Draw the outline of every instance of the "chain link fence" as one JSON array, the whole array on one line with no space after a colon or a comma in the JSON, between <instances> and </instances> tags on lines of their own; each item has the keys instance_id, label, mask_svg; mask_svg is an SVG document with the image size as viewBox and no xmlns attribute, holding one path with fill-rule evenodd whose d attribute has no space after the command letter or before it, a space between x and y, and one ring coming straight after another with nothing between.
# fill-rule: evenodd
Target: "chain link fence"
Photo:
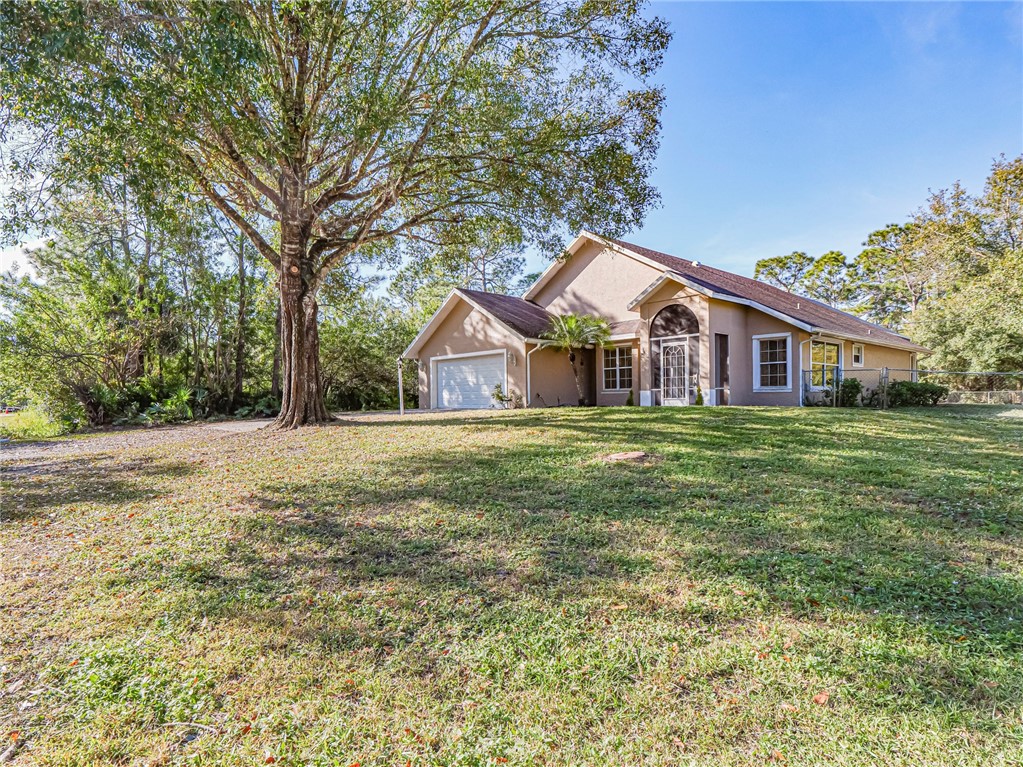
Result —
<instances>
[{"instance_id":1,"label":"chain link fence","mask_svg":"<svg viewBox=\"0 0 1023 767\"><path fill-rule=\"evenodd\" d=\"M836 366L825 366L803 371L801 391L803 404L809 406L854 407L873 407L883 409L906 405L986 404L999 405L1023 405L1023 371L1011 372L946 371L890 368L869 369L865 368L840 368Z\"/></svg>"},{"instance_id":2,"label":"chain link fence","mask_svg":"<svg viewBox=\"0 0 1023 767\"><path fill-rule=\"evenodd\" d=\"M941 404L982 404L1005 405L1023 405L1023 371L1011 372L978 372L917 370L918 381L936 384L948 389L948 394L942 399Z\"/></svg>"}]
</instances>

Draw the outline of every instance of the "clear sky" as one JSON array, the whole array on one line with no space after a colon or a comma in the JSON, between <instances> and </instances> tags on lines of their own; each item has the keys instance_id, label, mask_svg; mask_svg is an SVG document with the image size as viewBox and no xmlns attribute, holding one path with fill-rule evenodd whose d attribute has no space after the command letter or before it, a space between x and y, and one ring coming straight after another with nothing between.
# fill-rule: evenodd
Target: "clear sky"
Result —
<instances>
[{"instance_id":1,"label":"clear sky","mask_svg":"<svg viewBox=\"0 0 1023 767\"><path fill-rule=\"evenodd\" d=\"M668 20L675 34L658 80L667 87L662 139L654 181L662 196L662 207L650 213L643 228L626 238L645 246L750 275L757 259L802 249L814 256L834 248L855 256L868 232L905 218L924 203L929 193L959 180L978 193L995 156L1023 154L1023 3L681 2L654 4L652 11ZM542 264L533 256L530 268Z\"/></svg>"}]
</instances>

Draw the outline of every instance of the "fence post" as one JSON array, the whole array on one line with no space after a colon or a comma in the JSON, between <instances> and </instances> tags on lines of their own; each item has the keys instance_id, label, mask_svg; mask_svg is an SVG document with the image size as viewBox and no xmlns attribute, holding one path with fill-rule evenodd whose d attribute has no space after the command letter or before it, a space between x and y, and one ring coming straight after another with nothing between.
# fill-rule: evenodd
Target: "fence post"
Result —
<instances>
[{"instance_id":1,"label":"fence post","mask_svg":"<svg viewBox=\"0 0 1023 767\"><path fill-rule=\"evenodd\" d=\"M883 411L888 409L888 367L882 367L880 374L880 386L882 394L881 399L881 407Z\"/></svg>"}]
</instances>

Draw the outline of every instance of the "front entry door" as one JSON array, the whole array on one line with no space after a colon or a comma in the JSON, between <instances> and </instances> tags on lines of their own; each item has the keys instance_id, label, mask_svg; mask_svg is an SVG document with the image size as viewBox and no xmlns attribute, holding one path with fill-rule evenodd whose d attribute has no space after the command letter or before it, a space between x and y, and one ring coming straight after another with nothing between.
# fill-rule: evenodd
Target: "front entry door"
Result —
<instances>
[{"instance_id":1,"label":"front entry door","mask_svg":"<svg viewBox=\"0 0 1023 767\"><path fill-rule=\"evenodd\" d=\"M662 344L661 355L661 401L663 405L672 406L689 405L688 378L688 343L682 343Z\"/></svg>"}]
</instances>

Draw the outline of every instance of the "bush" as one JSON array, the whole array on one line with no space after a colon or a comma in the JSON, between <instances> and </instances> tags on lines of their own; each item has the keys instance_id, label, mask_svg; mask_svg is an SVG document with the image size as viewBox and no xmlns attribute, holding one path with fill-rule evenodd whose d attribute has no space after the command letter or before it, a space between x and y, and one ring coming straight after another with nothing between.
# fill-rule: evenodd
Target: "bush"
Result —
<instances>
[{"instance_id":1,"label":"bush","mask_svg":"<svg viewBox=\"0 0 1023 767\"><path fill-rule=\"evenodd\" d=\"M34 408L28 408L12 414L0 416L0 438L19 440L33 440L50 438L61 434L64 430L61 424L53 419L42 410Z\"/></svg>"},{"instance_id":2,"label":"bush","mask_svg":"<svg viewBox=\"0 0 1023 767\"><path fill-rule=\"evenodd\" d=\"M936 406L949 392L948 387L928 382L897 381L889 384L887 392L888 398L888 407Z\"/></svg>"},{"instance_id":3,"label":"bush","mask_svg":"<svg viewBox=\"0 0 1023 767\"><path fill-rule=\"evenodd\" d=\"M863 387L861 381L855 378L846 378L841 381L838 393L838 404L842 407L855 407L860 405L860 398L863 391Z\"/></svg>"}]
</instances>

